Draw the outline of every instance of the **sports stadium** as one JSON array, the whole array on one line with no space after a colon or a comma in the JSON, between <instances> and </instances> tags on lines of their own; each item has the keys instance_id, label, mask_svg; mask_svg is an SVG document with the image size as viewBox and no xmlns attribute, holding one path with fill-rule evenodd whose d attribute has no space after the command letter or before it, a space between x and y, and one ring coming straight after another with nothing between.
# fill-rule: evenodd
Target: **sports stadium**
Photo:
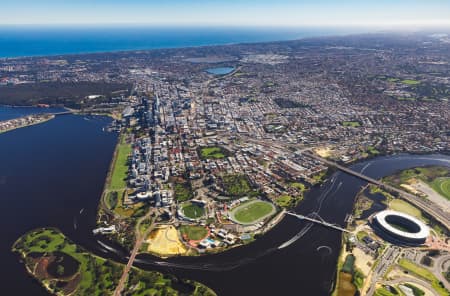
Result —
<instances>
[{"instance_id":1,"label":"sports stadium","mask_svg":"<svg viewBox=\"0 0 450 296\"><path fill-rule=\"evenodd\" d=\"M410 244L423 244L426 240L430 233L430 228L417 218L401 212L389 210L385 210L377 213L372 218L372 224L376 232L381 236L395 241L399 243Z\"/></svg>"}]
</instances>

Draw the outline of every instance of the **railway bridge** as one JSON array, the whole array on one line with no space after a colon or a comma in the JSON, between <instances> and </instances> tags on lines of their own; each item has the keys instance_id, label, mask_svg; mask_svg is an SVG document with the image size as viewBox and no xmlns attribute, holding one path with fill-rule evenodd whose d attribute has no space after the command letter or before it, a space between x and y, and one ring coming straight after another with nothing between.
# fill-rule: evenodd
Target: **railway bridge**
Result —
<instances>
[{"instance_id":1,"label":"railway bridge","mask_svg":"<svg viewBox=\"0 0 450 296\"><path fill-rule=\"evenodd\" d=\"M327 165L338 169L348 174L352 175L370 183L378 186L383 189L387 191L395 194L419 208L426 213L432 216L436 220L440 223L448 230L450 230L450 215L444 211L436 204L427 199L422 198L414 195L392 186L384 183L381 181L370 177L334 162L323 158L303 150L302 154L306 156L314 159L326 164Z\"/></svg>"}]
</instances>

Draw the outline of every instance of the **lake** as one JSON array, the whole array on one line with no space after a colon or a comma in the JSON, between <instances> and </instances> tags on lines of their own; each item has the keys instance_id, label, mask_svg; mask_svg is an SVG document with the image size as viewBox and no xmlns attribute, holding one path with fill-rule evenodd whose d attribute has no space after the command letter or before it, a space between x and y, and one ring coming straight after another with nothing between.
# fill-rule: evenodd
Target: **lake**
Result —
<instances>
[{"instance_id":1,"label":"lake","mask_svg":"<svg viewBox=\"0 0 450 296\"><path fill-rule=\"evenodd\" d=\"M225 75L231 73L233 70L234 72L234 67L216 67L218 68L214 68L206 69L206 72L210 74L219 75Z\"/></svg>"}]
</instances>

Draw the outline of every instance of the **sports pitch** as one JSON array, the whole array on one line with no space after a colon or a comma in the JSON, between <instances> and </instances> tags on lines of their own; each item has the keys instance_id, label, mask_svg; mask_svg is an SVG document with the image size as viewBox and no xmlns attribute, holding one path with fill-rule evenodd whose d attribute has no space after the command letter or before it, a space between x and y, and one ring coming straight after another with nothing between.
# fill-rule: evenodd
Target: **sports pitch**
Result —
<instances>
[{"instance_id":1,"label":"sports pitch","mask_svg":"<svg viewBox=\"0 0 450 296\"><path fill-rule=\"evenodd\" d=\"M276 210L274 205L268 202L263 201L259 200L254 200L240 205L232 210L230 214L231 219L237 223L247 225L254 224L265 219L266 218L274 214Z\"/></svg>"},{"instance_id":2,"label":"sports pitch","mask_svg":"<svg viewBox=\"0 0 450 296\"><path fill-rule=\"evenodd\" d=\"M431 182L431 187L438 193L447 199L449 199L450 201L450 178L438 178Z\"/></svg>"},{"instance_id":3,"label":"sports pitch","mask_svg":"<svg viewBox=\"0 0 450 296\"><path fill-rule=\"evenodd\" d=\"M205 209L202 207L193 203L190 203L190 202L183 205L182 210L183 214L187 217L193 219L197 219L204 216L205 214Z\"/></svg>"}]
</instances>

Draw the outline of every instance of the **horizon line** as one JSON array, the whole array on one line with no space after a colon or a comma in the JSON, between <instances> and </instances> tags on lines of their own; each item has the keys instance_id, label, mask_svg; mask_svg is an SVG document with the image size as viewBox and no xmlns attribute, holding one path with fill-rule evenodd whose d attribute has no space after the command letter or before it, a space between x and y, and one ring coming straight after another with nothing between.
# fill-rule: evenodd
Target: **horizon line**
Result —
<instances>
[{"instance_id":1,"label":"horizon line","mask_svg":"<svg viewBox=\"0 0 450 296\"><path fill-rule=\"evenodd\" d=\"M197 27L208 27L253 28L328 28L332 27L343 28L361 27L366 28L393 28L391 27L399 28L408 27L413 29L442 27L445 28L450 28L450 20L443 20L441 21L435 21L431 22L427 21L420 22L420 21L413 22L408 21L398 22L382 22L378 23L372 22L360 22L338 23L309 23L287 24L270 24L248 23L241 24L231 23L167 23L137 22L90 22L80 23L76 22L35 23L0 23L0 26L138 26L161 27L186 27L190 28Z\"/></svg>"}]
</instances>

